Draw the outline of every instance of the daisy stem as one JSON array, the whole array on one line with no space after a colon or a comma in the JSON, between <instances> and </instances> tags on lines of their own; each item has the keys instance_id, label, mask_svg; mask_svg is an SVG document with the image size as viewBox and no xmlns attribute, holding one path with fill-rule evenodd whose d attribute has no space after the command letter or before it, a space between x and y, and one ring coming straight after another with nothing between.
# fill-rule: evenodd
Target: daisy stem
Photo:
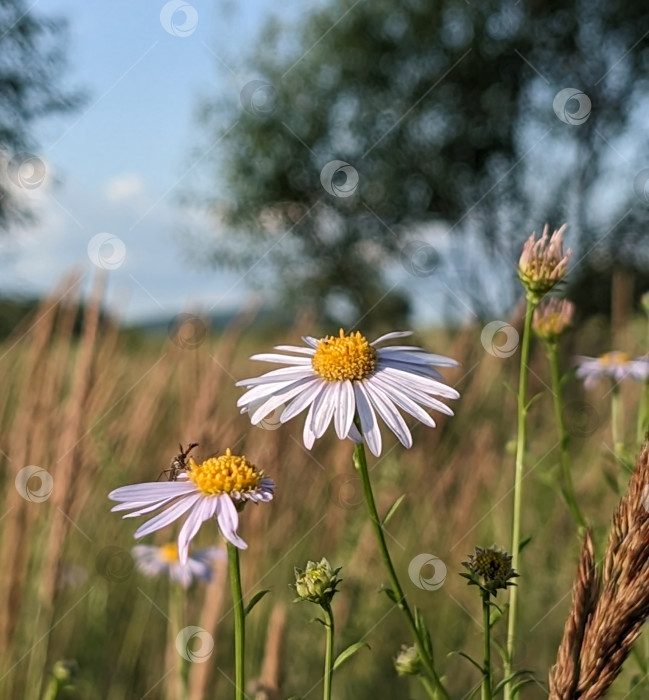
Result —
<instances>
[{"instance_id":1,"label":"daisy stem","mask_svg":"<svg viewBox=\"0 0 649 700\"><path fill-rule=\"evenodd\" d=\"M628 469L624 460L623 421L623 414L622 410L620 384L615 384L611 392L611 431L614 455L618 466Z\"/></svg>"},{"instance_id":2,"label":"daisy stem","mask_svg":"<svg viewBox=\"0 0 649 700\"><path fill-rule=\"evenodd\" d=\"M532 321L534 310L537 304L528 297L526 307L520 361L519 382L517 402L517 436L514 491L514 506L512 532L512 567L517 573L519 570L519 562L521 531L522 487L524 460L526 447L527 393L527 381ZM504 700L509 700L513 697L512 692L511 676L513 668L513 662L517 617L518 587L514 586L510 590L506 657L504 663L505 678L509 678L504 687Z\"/></svg>"},{"instance_id":3,"label":"daisy stem","mask_svg":"<svg viewBox=\"0 0 649 700\"><path fill-rule=\"evenodd\" d=\"M484 642L483 679L481 695L482 700L492 700L492 676L491 655L490 644L491 646L490 627L490 611L489 592L482 590L482 597L484 634Z\"/></svg>"},{"instance_id":4,"label":"daisy stem","mask_svg":"<svg viewBox=\"0 0 649 700\"><path fill-rule=\"evenodd\" d=\"M239 549L228 541L227 545L230 581L234 612L235 665L235 700L244 700L245 694L244 657L245 635L245 617L242 592L239 559Z\"/></svg>"},{"instance_id":5,"label":"daisy stem","mask_svg":"<svg viewBox=\"0 0 649 700\"><path fill-rule=\"evenodd\" d=\"M334 636L334 618L330 605L322 606L325 619L326 639L325 656L324 673L323 700L331 700L333 673L333 658Z\"/></svg>"},{"instance_id":6,"label":"daisy stem","mask_svg":"<svg viewBox=\"0 0 649 700\"><path fill-rule=\"evenodd\" d=\"M400 584L386 544L382 523L379 517L374 498L363 443L355 444L353 458L354 464L362 479L364 495L370 519L379 547L383 562L388 574L397 605L403 614L414 638L421 662L433 683L435 691L435 697L450 700L449 695L436 672L431 658L424 643L422 634L418 629L402 588Z\"/></svg>"},{"instance_id":7,"label":"daisy stem","mask_svg":"<svg viewBox=\"0 0 649 700\"><path fill-rule=\"evenodd\" d=\"M171 647L173 649L177 636L184 627L184 598L182 589L171 580L169 583L169 613L172 624L172 637L170 641ZM183 700L188 697L188 683L189 663L185 658L181 658L177 665L178 671L177 684L172 695L177 695Z\"/></svg>"},{"instance_id":8,"label":"daisy stem","mask_svg":"<svg viewBox=\"0 0 649 700\"><path fill-rule=\"evenodd\" d=\"M575 493L568 450L569 437L566 430L563 415L563 392L560 373L557 343L548 343L547 350L551 375L551 386L553 398L555 417L559 436L560 460L563 484L562 493L570 512L579 528L586 528L586 521L579 507Z\"/></svg>"}]
</instances>

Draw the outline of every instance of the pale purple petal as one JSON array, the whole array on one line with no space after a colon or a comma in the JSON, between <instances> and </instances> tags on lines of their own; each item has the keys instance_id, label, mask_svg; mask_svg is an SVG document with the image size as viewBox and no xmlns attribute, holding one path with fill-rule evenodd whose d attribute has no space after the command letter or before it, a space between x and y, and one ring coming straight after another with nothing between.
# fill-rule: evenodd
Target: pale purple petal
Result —
<instances>
[{"instance_id":1,"label":"pale purple petal","mask_svg":"<svg viewBox=\"0 0 649 700\"><path fill-rule=\"evenodd\" d=\"M406 337L413 335L412 331L405 331L403 332L391 332L383 335L378 338L371 343L372 346L375 346L380 343L384 342L388 340Z\"/></svg>"},{"instance_id":2,"label":"pale purple petal","mask_svg":"<svg viewBox=\"0 0 649 700\"><path fill-rule=\"evenodd\" d=\"M406 394L402 391L401 387L395 387L388 383L384 382L382 378L375 376L371 380L372 384L380 387L389 398L402 409L429 427L434 428L436 424L432 417L422 408Z\"/></svg>"},{"instance_id":3,"label":"pale purple petal","mask_svg":"<svg viewBox=\"0 0 649 700\"><path fill-rule=\"evenodd\" d=\"M317 400L326 389L326 387L322 387L316 397L316 401L311 404L308 411L303 428L303 442L309 451L313 447L316 437L313 427L314 409Z\"/></svg>"},{"instance_id":4,"label":"pale purple petal","mask_svg":"<svg viewBox=\"0 0 649 700\"><path fill-rule=\"evenodd\" d=\"M435 380L424 377L414 375L389 366L385 366L376 372L376 374L385 374L385 376L390 377L401 383L417 388L421 391L428 393L433 393L443 397L455 399L459 398L459 393L451 387Z\"/></svg>"},{"instance_id":5,"label":"pale purple petal","mask_svg":"<svg viewBox=\"0 0 649 700\"><path fill-rule=\"evenodd\" d=\"M384 357L388 357L393 360L402 360L406 362L421 364L427 364L446 367L456 367L460 364L453 359L448 357L429 353L414 346L391 346L377 350L378 358Z\"/></svg>"},{"instance_id":6,"label":"pale purple petal","mask_svg":"<svg viewBox=\"0 0 649 700\"><path fill-rule=\"evenodd\" d=\"M313 422L313 431L317 439L322 437L332 420L338 397L338 382L329 382L313 403L313 411L314 415Z\"/></svg>"}]
</instances>

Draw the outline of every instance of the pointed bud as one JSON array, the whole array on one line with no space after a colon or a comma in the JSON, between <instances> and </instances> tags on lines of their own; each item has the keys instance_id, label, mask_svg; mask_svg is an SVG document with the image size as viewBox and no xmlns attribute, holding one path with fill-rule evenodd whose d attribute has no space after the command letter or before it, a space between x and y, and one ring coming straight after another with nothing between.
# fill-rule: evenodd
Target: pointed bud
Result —
<instances>
[{"instance_id":1,"label":"pointed bud","mask_svg":"<svg viewBox=\"0 0 649 700\"><path fill-rule=\"evenodd\" d=\"M533 319L533 329L537 336L548 343L556 343L566 330L572 326L575 312L575 305L568 300L560 300L553 298L548 301L544 301L535 309Z\"/></svg>"},{"instance_id":2,"label":"pointed bud","mask_svg":"<svg viewBox=\"0 0 649 700\"><path fill-rule=\"evenodd\" d=\"M571 253L570 249L564 253L562 236L566 228L565 224L550 236L547 223L543 230L543 234L537 241L535 232L531 235L524 245L519 261L518 268L519 278L527 292L528 299L537 304L542 297L564 278L567 272L567 266Z\"/></svg>"}]
</instances>

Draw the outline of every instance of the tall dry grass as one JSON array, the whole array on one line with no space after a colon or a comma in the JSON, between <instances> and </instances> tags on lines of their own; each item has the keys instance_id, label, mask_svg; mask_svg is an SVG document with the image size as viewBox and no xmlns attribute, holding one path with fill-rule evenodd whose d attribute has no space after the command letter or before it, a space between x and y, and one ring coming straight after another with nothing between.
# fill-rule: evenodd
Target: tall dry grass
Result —
<instances>
[{"instance_id":1,"label":"tall dry grass","mask_svg":"<svg viewBox=\"0 0 649 700\"><path fill-rule=\"evenodd\" d=\"M128 556L134 524L111 513L107 493L118 485L156 479L176 453L178 442L199 441L202 456L231 447L242 451L277 481L277 495L271 506L246 508L241 529L251 548L241 557L246 595L269 587L273 589L248 619L248 677L254 679L259 696L319 695L321 640L319 626L308 624L313 611L290 604L293 567L323 556L342 568L343 584L335 606L339 647L363 637L372 647L339 672L335 688L340 699L416 697L419 689L394 676L390 662L408 635L380 588L385 582L373 539L365 524L359 483L351 463L351 446L327 435L310 454L302 445L300 420L278 430L257 429L237 413L235 380L259 371L247 358L251 353L314 331L306 317L280 339L257 333L252 312L244 314L225 331L194 347L181 347L167 336L134 338L100 314L102 286L99 281L83 309L79 305L80 278L72 276L0 348L0 440L3 494L0 518L0 698L39 698L47 673L56 659L75 658L80 667L76 698L172 698L167 621L168 584L137 575ZM454 418L439 416L437 430L414 427L415 447L405 452L387 433L384 456L371 465L379 509L385 511L400 494L407 493L406 503L389 524L389 544L411 600L424 610L435 638L437 658L454 697L461 698L480 680L463 659L444 656L452 650L480 648L479 602L456 573L473 545L508 544L513 458L506 446L515 433L515 398L506 386L515 382L517 358L501 359L486 353L480 342L480 327L467 327L451 332L423 333L421 342L462 362L448 378L462 393ZM522 572L521 664L536 669L539 680L524 697L543 698L546 673L553 661L570 603L571 579L580 549L572 522L556 490L556 438L547 394L533 407L524 533L533 537L524 554ZM190 677L191 699L228 697L232 673L230 602L221 565L210 585L192 588L185 602L185 621L211 631L216 647L209 663L193 665ZM599 416L594 429L573 429L575 480L584 511L594 522L596 541L617 498L602 479L602 467L612 463L602 444L607 438L605 398L586 396L572 383L569 393L569 421L578 427L584 402ZM449 570L442 589L428 593L410 584L406 573L411 558L426 551L441 558ZM16 476L25 465L36 465L49 471L55 484L51 497L41 503L26 501L14 486ZM568 350L595 352L606 336L595 327ZM544 391L547 372L541 351L532 359L532 391ZM203 545L217 541L217 530L204 527L199 538Z\"/></svg>"}]
</instances>

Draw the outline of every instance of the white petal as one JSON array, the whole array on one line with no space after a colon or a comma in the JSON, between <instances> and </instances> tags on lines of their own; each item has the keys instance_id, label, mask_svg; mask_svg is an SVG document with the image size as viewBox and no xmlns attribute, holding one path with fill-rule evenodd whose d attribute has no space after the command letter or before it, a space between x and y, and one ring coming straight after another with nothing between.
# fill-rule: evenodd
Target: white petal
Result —
<instances>
[{"instance_id":1,"label":"white petal","mask_svg":"<svg viewBox=\"0 0 649 700\"><path fill-rule=\"evenodd\" d=\"M195 490L194 484L190 484L173 481L164 481L162 482L150 482L130 485L118 488L110 492L107 496L112 500L121 502L132 501L138 504L150 503L171 497L183 495Z\"/></svg>"},{"instance_id":2,"label":"white petal","mask_svg":"<svg viewBox=\"0 0 649 700\"><path fill-rule=\"evenodd\" d=\"M304 336L303 335L302 340L310 346L316 350L320 341L320 340L312 337L310 336Z\"/></svg>"},{"instance_id":3,"label":"white petal","mask_svg":"<svg viewBox=\"0 0 649 700\"><path fill-rule=\"evenodd\" d=\"M405 380L400 381L388 376L383 375L379 378L384 382L400 392L405 393L412 399L423 405L436 410L447 415L454 415L453 411L443 403L423 391L417 386ZM379 376L377 372L373 377L374 381Z\"/></svg>"},{"instance_id":4,"label":"white petal","mask_svg":"<svg viewBox=\"0 0 649 700\"><path fill-rule=\"evenodd\" d=\"M434 428L436 425L432 417L422 408L399 388L384 382L382 378L375 376L371 378L372 384L379 386L390 399L402 409L407 412L425 425Z\"/></svg>"},{"instance_id":5,"label":"white petal","mask_svg":"<svg viewBox=\"0 0 649 700\"><path fill-rule=\"evenodd\" d=\"M363 382L368 397L388 427L397 437L401 443L407 448L412 447L412 437L408 428L403 418L388 397L383 393L379 387L369 381Z\"/></svg>"},{"instance_id":6,"label":"white petal","mask_svg":"<svg viewBox=\"0 0 649 700\"><path fill-rule=\"evenodd\" d=\"M223 494L218 497L216 514L220 530L224 537L235 546L241 549L247 549L248 545L237 535L238 523L238 514L234 504L228 495Z\"/></svg>"},{"instance_id":7,"label":"white petal","mask_svg":"<svg viewBox=\"0 0 649 700\"><path fill-rule=\"evenodd\" d=\"M251 360L262 361L281 364L294 365L310 365L311 361L311 357L296 357L274 353L263 353L254 355L250 358Z\"/></svg>"},{"instance_id":8,"label":"white petal","mask_svg":"<svg viewBox=\"0 0 649 700\"><path fill-rule=\"evenodd\" d=\"M310 365L302 367L286 367L269 371L258 377L237 381L235 386L244 386L249 387L261 384L269 384L284 380L291 380L296 381L307 376L313 376L315 373Z\"/></svg>"},{"instance_id":9,"label":"white petal","mask_svg":"<svg viewBox=\"0 0 649 700\"><path fill-rule=\"evenodd\" d=\"M406 331L402 332L393 332L382 335L371 343L372 346L375 346L380 343L389 340L399 338L407 337L413 335L412 331Z\"/></svg>"},{"instance_id":10,"label":"white petal","mask_svg":"<svg viewBox=\"0 0 649 700\"><path fill-rule=\"evenodd\" d=\"M314 402L313 407L314 418L313 421L313 432L318 439L325 433L331 422L337 404L338 394L338 386L336 382L328 382L324 389L318 396Z\"/></svg>"},{"instance_id":11,"label":"white petal","mask_svg":"<svg viewBox=\"0 0 649 700\"><path fill-rule=\"evenodd\" d=\"M313 447L316 437L313 428L314 407L317 401L311 403L308 411L303 428L303 442L309 451ZM316 400L325 391L326 387L322 387L316 397Z\"/></svg>"},{"instance_id":12,"label":"white petal","mask_svg":"<svg viewBox=\"0 0 649 700\"><path fill-rule=\"evenodd\" d=\"M136 510L126 514L122 517L126 518L137 517L149 513L170 503L178 498L177 496L173 496L173 497L159 501L151 505L141 507ZM125 509L125 506L131 504L121 504L110 509L113 512Z\"/></svg>"},{"instance_id":13,"label":"white petal","mask_svg":"<svg viewBox=\"0 0 649 700\"><path fill-rule=\"evenodd\" d=\"M280 350L290 352L313 356L315 352L315 350L311 348L305 348L300 346L280 345L275 347L276 350Z\"/></svg>"},{"instance_id":14,"label":"white petal","mask_svg":"<svg viewBox=\"0 0 649 700\"><path fill-rule=\"evenodd\" d=\"M335 427L337 435L341 440L348 436L355 414L355 399L352 384L348 379L338 384L338 390L337 405L335 415Z\"/></svg>"},{"instance_id":15,"label":"white petal","mask_svg":"<svg viewBox=\"0 0 649 700\"><path fill-rule=\"evenodd\" d=\"M360 419L363 437L367 443L370 450L376 457L380 456L382 443L380 431L374 410L367 396L365 388L361 382L355 382L354 387L357 411Z\"/></svg>"},{"instance_id":16,"label":"white petal","mask_svg":"<svg viewBox=\"0 0 649 700\"><path fill-rule=\"evenodd\" d=\"M237 406L244 406L259 402L260 401L270 397L279 391L282 391L296 383L293 379L280 382L258 385L246 391L237 401Z\"/></svg>"},{"instance_id":17,"label":"white petal","mask_svg":"<svg viewBox=\"0 0 649 700\"><path fill-rule=\"evenodd\" d=\"M215 511L216 501L215 497L206 496L202 496L196 505L188 515L178 535L178 553L180 563L184 566L187 562L189 545L197 533L203 522L213 516Z\"/></svg>"},{"instance_id":18,"label":"white petal","mask_svg":"<svg viewBox=\"0 0 649 700\"><path fill-rule=\"evenodd\" d=\"M280 406L286 403L300 393L301 393L306 385L314 380L310 377L294 383L283 390L275 393L261 404L251 415L250 419L252 424L256 424L262 420Z\"/></svg>"},{"instance_id":19,"label":"white petal","mask_svg":"<svg viewBox=\"0 0 649 700\"><path fill-rule=\"evenodd\" d=\"M133 535L137 539L164 527L170 524L179 518L188 510L194 506L197 501L201 498L201 494L192 494L183 498L156 516L139 527Z\"/></svg>"},{"instance_id":20,"label":"white petal","mask_svg":"<svg viewBox=\"0 0 649 700\"><path fill-rule=\"evenodd\" d=\"M432 378L436 380L444 381L443 375L436 369L430 365L411 363L391 358L379 358L376 367L377 371L383 367L392 367L409 373Z\"/></svg>"},{"instance_id":21,"label":"white petal","mask_svg":"<svg viewBox=\"0 0 649 700\"><path fill-rule=\"evenodd\" d=\"M447 385L432 379L411 374L392 367L382 367L377 371L375 376L379 374L383 374L387 377L391 377L404 386L411 386L418 389L423 392L435 394L447 398L457 399L460 395L456 390Z\"/></svg>"},{"instance_id":22,"label":"white petal","mask_svg":"<svg viewBox=\"0 0 649 700\"><path fill-rule=\"evenodd\" d=\"M316 378L313 383L305 387L301 393L287 406L280 417L280 421L284 423L297 415L311 404L324 385L324 379Z\"/></svg>"}]
</instances>

